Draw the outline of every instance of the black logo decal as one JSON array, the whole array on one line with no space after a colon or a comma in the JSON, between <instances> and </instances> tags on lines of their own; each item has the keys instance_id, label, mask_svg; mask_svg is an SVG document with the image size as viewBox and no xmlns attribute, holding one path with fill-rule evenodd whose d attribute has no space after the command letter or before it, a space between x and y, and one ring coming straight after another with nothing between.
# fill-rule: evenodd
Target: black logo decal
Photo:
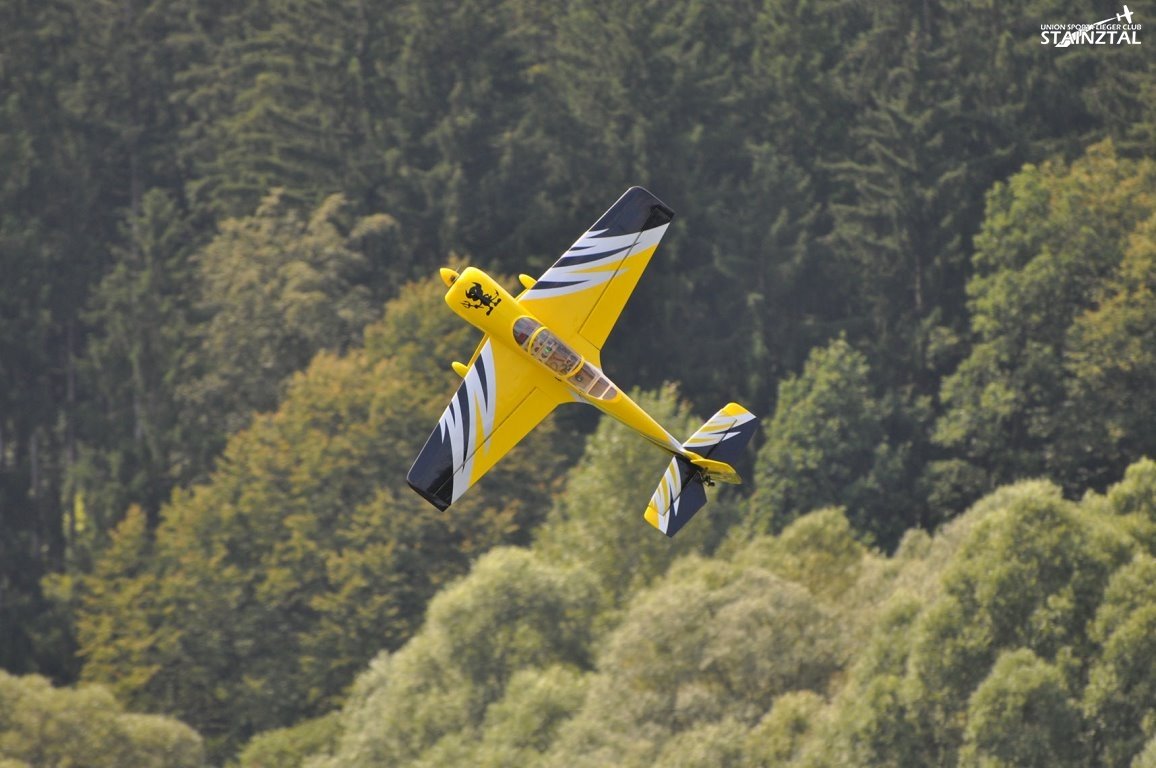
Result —
<instances>
[{"instance_id":1,"label":"black logo decal","mask_svg":"<svg viewBox=\"0 0 1156 768\"><path fill-rule=\"evenodd\" d=\"M463 306L470 309L480 309L485 308L487 316L491 314L494 308L498 306L501 302L501 298L497 298L493 295L485 294L480 283L474 282L472 286L466 291L466 296L468 300L461 302Z\"/></svg>"}]
</instances>

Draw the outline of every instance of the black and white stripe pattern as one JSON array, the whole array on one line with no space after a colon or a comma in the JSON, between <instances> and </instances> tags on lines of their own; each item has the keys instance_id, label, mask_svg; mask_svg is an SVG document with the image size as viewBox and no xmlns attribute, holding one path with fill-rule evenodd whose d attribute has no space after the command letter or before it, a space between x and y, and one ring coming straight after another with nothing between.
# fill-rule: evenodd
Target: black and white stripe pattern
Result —
<instances>
[{"instance_id":1,"label":"black and white stripe pattern","mask_svg":"<svg viewBox=\"0 0 1156 768\"><path fill-rule=\"evenodd\" d=\"M456 501L471 485L475 455L492 433L494 426L496 395L492 343L488 341L482 346L477 359L464 378L462 384L439 420L439 425L443 443L449 443L453 469L450 503Z\"/></svg>"},{"instance_id":2,"label":"black and white stripe pattern","mask_svg":"<svg viewBox=\"0 0 1156 768\"><path fill-rule=\"evenodd\" d=\"M670 462L657 489L651 498L649 505L654 511L656 516L655 526L667 536L674 536L706 502L705 490L695 468L683 456L675 456Z\"/></svg>"},{"instance_id":3,"label":"black and white stripe pattern","mask_svg":"<svg viewBox=\"0 0 1156 768\"><path fill-rule=\"evenodd\" d=\"M521 299L526 300L546 299L582 291L605 283L618 274L623 261L632 253L642 251L657 245L669 225L665 224L644 231L619 235L605 235L606 230L590 230L579 239L538 281Z\"/></svg>"},{"instance_id":4,"label":"black and white stripe pattern","mask_svg":"<svg viewBox=\"0 0 1156 768\"><path fill-rule=\"evenodd\" d=\"M711 458L717 458L724 461L733 461L735 457L731 456L729 451L718 452L718 448L724 445L725 441L740 437L750 438L741 427L756 420L753 415L745 411L735 415L727 414L725 410L719 412L682 445L686 448ZM742 439L739 451L745 446L747 439Z\"/></svg>"}]
</instances>

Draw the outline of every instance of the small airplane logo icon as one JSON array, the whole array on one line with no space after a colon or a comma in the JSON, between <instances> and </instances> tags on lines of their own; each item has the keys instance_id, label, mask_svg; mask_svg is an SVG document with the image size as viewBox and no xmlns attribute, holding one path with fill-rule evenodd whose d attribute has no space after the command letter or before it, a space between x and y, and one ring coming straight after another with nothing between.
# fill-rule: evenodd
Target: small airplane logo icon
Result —
<instances>
[{"instance_id":1,"label":"small airplane logo icon","mask_svg":"<svg viewBox=\"0 0 1156 768\"><path fill-rule=\"evenodd\" d=\"M1075 32L1066 34L1063 40L1057 43L1056 47L1067 47L1071 45L1075 37L1082 33L1111 22L1122 22L1126 24L1131 24L1133 13L1125 3L1122 8L1122 12L1097 22L1080 26Z\"/></svg>"},{"instance_id":2,"label":"small airplane logo icon","mask_svg":"<svg viewBox=\"0 0 1156 768\"><path fill-rule=\"evenodd\" d=\"M1127 5L1123 5L1123 11L1114 16L1082 27L1082 29L1089 29L1097 27L1110 22L1122 22L1130 25L1133 14L1129 9Z\"/></svg>"}]
</instances>

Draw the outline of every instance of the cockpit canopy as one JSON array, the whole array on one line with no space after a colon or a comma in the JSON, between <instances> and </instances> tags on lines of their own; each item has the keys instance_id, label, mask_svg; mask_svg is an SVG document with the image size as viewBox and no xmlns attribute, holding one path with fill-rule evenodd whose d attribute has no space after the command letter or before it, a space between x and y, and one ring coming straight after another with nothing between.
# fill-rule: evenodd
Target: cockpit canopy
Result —
<instances>
[{"instance_id":1,"label":"cockpit canopy","mask_svg":"<svg viewBox=\"0 0 1156 768\"><path fill-rule=\"evenodd\" d=\"M552 332L530 317L522 317L514 322L513 333L515 341L533 357L567 380L570 385L594 398L608 400L612 399L618 394L607 377L595 366L587 362Z\"/></svg>"}]
</instances>

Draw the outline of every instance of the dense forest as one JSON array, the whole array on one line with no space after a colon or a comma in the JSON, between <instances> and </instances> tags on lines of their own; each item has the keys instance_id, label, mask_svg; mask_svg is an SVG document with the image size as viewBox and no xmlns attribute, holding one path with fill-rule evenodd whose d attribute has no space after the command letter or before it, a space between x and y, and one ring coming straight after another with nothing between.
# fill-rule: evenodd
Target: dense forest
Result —
<instances>
[{"instance_id":1,"label":"dense forest","mask_svg":"<svg viewBox=\"0 0 1156 768\"><path fill-rule=\"evenodd\" d=\"M1096 22L1121 8L1047 0L1015 4L945 0L667 0L0 0L0 768L40 766L764 766L1156 766L1156 411L1156 60L1140 46L1041 43L1040 24ZM605 370L678 435L731 399L763 416L739 489L722 493L673 541L640 520L667 458L623 428L562 407L457 505L442 513L406 488L403 476L456 385L449 361L468 358L478 335L444 308L437 267L474 263L516 287L518 272L540 273L631 184L644 184L678 214L604 352ZM1137 0L1132 22L1147 26L1156 4Z\"/></svg>"}]
</instances>

